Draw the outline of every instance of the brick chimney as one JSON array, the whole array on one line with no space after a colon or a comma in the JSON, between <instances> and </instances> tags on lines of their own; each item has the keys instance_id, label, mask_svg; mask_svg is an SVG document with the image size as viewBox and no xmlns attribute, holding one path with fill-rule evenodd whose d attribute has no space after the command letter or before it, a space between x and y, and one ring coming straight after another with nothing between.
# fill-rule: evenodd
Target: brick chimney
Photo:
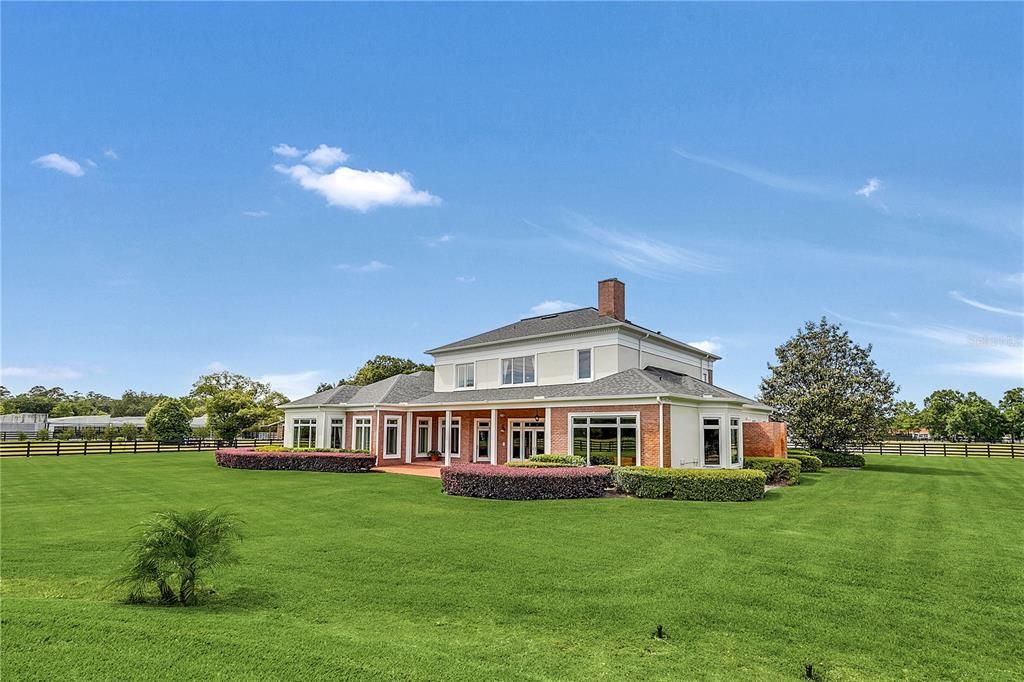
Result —
<instances>
[{"instance_id":1,"label":"brick chimney","mask_svg":"<svg viewBox=\"0 0 1024 682\"><path fill-rule=\"evenodd\" d=\"M600 314L608 316L620 321L625 321L625 284L616 278L609 278L598 282L598 309Z\"/></svg>"}]
</instances>

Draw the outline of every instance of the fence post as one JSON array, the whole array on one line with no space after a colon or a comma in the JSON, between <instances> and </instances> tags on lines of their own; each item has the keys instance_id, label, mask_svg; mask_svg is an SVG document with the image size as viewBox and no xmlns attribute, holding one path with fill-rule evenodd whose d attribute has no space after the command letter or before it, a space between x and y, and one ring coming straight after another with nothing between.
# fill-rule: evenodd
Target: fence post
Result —
<instances>
[{"instance_id":1,"label":"fence post","mask_svg":"<svg viewBox=\"0 0 1024 682\"><path fill-rule=\"evenodd\" d=\"M32 441L28 440L30 441L26 441L26 457L30 457L31 456L30 451L31 447L31 443Z\"/></svg>"},{"instance_id":2,"label":"fence post","mask_svg":"<svg viewBox=\"0 0 1024 682\"><path fill-rule=\"evenodd\" d=\"M179 440L176 445L177 445L177 452L180 452L181 450L181 443Z\"/></svg>"},{"instance_id":3,"label":"fence post","mask_svg":"<svg viewBox=\"0 0 1024 682\"><path fill-rule=\"evenodd\" d=\"M964 446L964 454L965 458L968 457L968 445L965 441Z\"/></svg>"},{"instance_id":4,"label":"fence post","mask_svg":"<svg viewBox=\"0 0 1024 682\"><path fill-rule=\"evenodd\" d=\"M137 449L138 439L134 437L133 442L133 454L137 454Z\"/></svg>"},{"instance_id":5,"label":"fence post","mask_svg":"<svg viewBox=\"0 0 1024 682\"><path fill-rule=\"evenodd\" d=\"M113 441L112 439L108 441L108 454L112 454L112 447Z\"/></svg>"},{"instance_id":6,"label":"fence post","mask_svg":"<svg viewBox=\"0 0 1024 682\"><path fill-rule=\"evenodd\" d=\"M991 443L986 443L987 451L987 457L991 458Z\"/></svg>"},{"instance_id":7,"label":"fence post","mask_svg":"<svg viewBox=\"0 0 1024 682\"><path fill-rule=\"evenodd\" d=\"M61 441L59 440L57 440L56 446L57 444L56 451L56 456L59 456L60 454L60 449Z\"/></svg>"},{"instance_id":8,"label":"fence post","mask_svg":"<svg viewBox=\"0 0 1024 682\"><path fill-rule=\"evenodd\" d=\"M902 443L900 442L897 443L898 447L898 452L899 456L902 456Z\"/></svg>"},{"instance_id":9,"label":"fence post","mask_svg":"<svg viewBox=\"0 0 1024 682\"><path fill-rule=\"evenodd\" d=\"M945 440L942 444L942 453L944 457L947 456L946 447L946 443Z\"/></svg>"},{"instance_id":10,"label":"fence post","mask_svg":"<svg viewBox=\"0 0 1024 682\"><path fill-rule=\"evenodd\" d=\"M161 441L157 440L157 448L156 452L159 453L160 451L161 445Z\"/></svg>"},{"instance_id":11,"label":"fence post","mask_svg":"<svg viewBox=\"0 0 1024 682\"><path fill-rule=\"evenodd\" d=\"M83 443L83 447L82 452L83 456L87 455L88 443L90 441L84 440Z\"/></svg>"}]
</instances>

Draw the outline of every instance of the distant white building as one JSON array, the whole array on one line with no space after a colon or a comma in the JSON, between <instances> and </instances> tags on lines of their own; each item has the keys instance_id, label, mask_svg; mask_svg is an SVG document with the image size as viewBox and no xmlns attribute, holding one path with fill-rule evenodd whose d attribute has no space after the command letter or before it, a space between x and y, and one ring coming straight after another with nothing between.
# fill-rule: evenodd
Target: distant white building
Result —
<instances>
[{"instance_id":1,"label":"distant white building","mask_svg":"<svg viewBox=\"0 0 1024 682\"><path fill-rule=\"evenodd\" d=\"M140 429L145 428L145 416L112 417L102 414L100 415L90 415L50 418L46 423L51 436L58 430L73 429L79 432L84 429L91 428L101 431L109 426L119 427L128 424L134 425ZM191 423L192 428L206 427L208 417L204 416L192 418Z\"/></svg>"},{"instance_id":2,"label":"distant white building","mask_svg":"<svg viewBox=\"0 0 1024 682\"><path fill-rule=\"evenodd\" d=\"M44 413L13 413L0 415L0 432L7 434L14 434L21 433L34 434L47 425L47 415Z\"/></svg>"}]
</instances>

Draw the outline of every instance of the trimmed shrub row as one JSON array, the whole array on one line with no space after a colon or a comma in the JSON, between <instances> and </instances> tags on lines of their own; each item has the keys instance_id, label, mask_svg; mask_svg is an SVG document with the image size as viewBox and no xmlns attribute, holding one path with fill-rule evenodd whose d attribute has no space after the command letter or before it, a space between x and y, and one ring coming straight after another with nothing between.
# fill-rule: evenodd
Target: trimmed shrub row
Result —
<instances>
[{"instance_id":1,"label":"trimmed shrub row","mask_svg":"<svg viewBox=\"0 0 1024 682\"><path fill-rule=\"evenodd\" d=\"M333 448L306 448L286 447L278 445L267 445L254 448L255 452L292 452L307 453L316 452L362 454L369 454L368 450L335 449Z\"/></svg>"},{"instance_id":2,"label":"trimmed shrub row","mask_svg":"<svg viewBox=\"0 0 1024 682\"><path fill-rule=\"evenodd\" d=\"M820 459L824 467L845 468L859 468L865 466L866 462L863 456L855 453L841 452L834 452L816 449L801 449L797 450L789 450L789 453L804 454L810 454Z\"/></svg>"},{"instance_id":3,"label":"trimmed shrub row","mask_svg":"<svg viewBox=\"0 0 1024 682\"><path fill-rule=\"evenodd\" d=\"M529 459L530 462L544 463L551 463L572 466L584 466L586 462L583 457L572 455L548 454L537 454L531 456Z\"/></svg>"},{"instance_id":4,"label":"trimmed shrub row","mask_svg":"<svg viewBox=\"0 0 1024 682\"><path fill-rule=\"evenodd\" d=\"M768 485L786 485L799 483L799 478L802 465L798 459L765 457L744 457L743 469L753 469L765 472Z\"/></svg>"},{"instance_id":5,"label":"trimmed shrub row","mask_svg":"<svg viewBox=\"0 0 1024 682\"><path fill-rule=\"evenodd\" d=\"M790 450L787 454L788 459L795 459L799 461L801 466L800 468L801 472L816 472L820 471L823 465L821 459L813 455L800 453Z\"/></svg>"},{"instance_id":6,"label":"trimmed shrub row","mask_svg":"<svg viewBox=\"0 0 1024 682\"><path fill-rule=\"evenodd\" d=\"M561 499L601 497L609 486L611 476L608 469L600 467L568 467L562 466L539 468L473 464L459 464L441 468L442 487L445 493L451 495L510 500Z\"/></svg>"},{"instance_id":7,"label":"trimmed shrub row","mask_svg":"<svg viewBox=\"0 0 1024 682\"><path fill-rule=\"evenodd\" d=\"M763 497L767 476L763 471L747 469L670 469L655 467L617 467L612 470L613 485L620 491L641 498L672 498L678 500L719 501L746 501L757 500Z\"/></svg>"},{"instance_id":8,"label":"trimmed shrub row","mask_svg":"<svg viewBox=\"0 0 1024 682\"><path fill-rule=\"evenodd\" d=\"M374 456L364 453L328 452L257 452L252 449L229 448L215 450L216 465L230 468L264 470L291 470L348 473L370 471L374 465Z\"/></svg>"}]
</instances>

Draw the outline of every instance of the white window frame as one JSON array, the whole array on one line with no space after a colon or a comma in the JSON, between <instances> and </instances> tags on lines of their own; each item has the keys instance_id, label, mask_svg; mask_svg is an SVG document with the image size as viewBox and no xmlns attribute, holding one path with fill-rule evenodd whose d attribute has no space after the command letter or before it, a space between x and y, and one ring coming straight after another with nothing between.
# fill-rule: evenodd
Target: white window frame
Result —
<instances>
[{"instance_id":1,"label":"white window frame","mask_svg":"<svg viewBox=\"0 0 1024 682\"><path fill-rule=\"evenodd\" d=\"M474 420L473 462L486 462L493 463L491 460L494 449L492 440L495 435L494 429L489 418L478 418ZM481 458L478 451L479 445L479 435L483 424L486 424L486 429L488 432L488 451L486 458Z\"/></svg>"},{"instance_id":2,"label":"white window frame","mask_svg":"<svg viewBox=\"0 0 1024 682\"><path fill-rule=\"evenodd\" d=\"M328 419L327 446L330 450L334 448L333 441L333 433L335 427L340 426L341 432L338 449L344 449L345 435L345 418L343 417L332 417Z\"/></svg>"},{"instance_id":3,"label":"white window frame","mask_svg":"<svg viewBox=\"0 0 1024 682\"><path fill-rule=\"evenodd\" d=\"M430 417L419 417L416 421L416 436L415 447L418 451L420 442L419 438L421 426L426 426L427 437L426 440L426 450L421 452L415 452L415 456L426 456L433 449L432 432L433 434L432 421Z\"/></svg>"},{"instance_id":4,"label":"white window frame","mask_svg":"<svg viewBox=\"0 0 1024 682\"><path fill-rule=\"evenodd\" d=\"M352 450L356 451L361 449L358 446L358 434L362 428L369 428L369 434L367 440L367 448L362 449L372 451L373 439L373 417L368 415L361 416L353 416L352 443Z\"/></svg>"},{"instance_id":5,"label":"white window frame","mask_svg":"<svg viewBox=\"0 0 1024 682\"><path fill-rule=\"evenodd\" d=\"M567 426L568 454L572 455L573 432L574 418L610 418L635 417L636 441L636 466L642 465L642 440L641 417L640 412L602 412L570 413L567 417ZM616 458L617 463L621 464L621 432L617 436L618 444ZM589 422L588 426L588 440L586 462L590 466ZM617 431L621 431L622 426L621 422L616 425Z\"/></svg>"},{"instance_id":6,"label":"white window frame","mask_svg":"<svg viewBox=\"0 0 1024 682\"><path fill-rule=\"evenodd\" d=\"M699 414L699 459L701 468L728 468L726 464L730 458L730 450L726 442L723 448L723 434L728 431L728 427L723 425L723 421L728 419L728 415L718 414ZM705 464L705 429L712 426L703 424L705 419L713 419L717 421L718 436L719 444L719 464Z\"/></svg>"},{"instance_id":7,"label":"white window frame","mask_svg":"<svg viewBox=\"0 0 1024 682\"><path fill-rule=\"evenodd\" d=\"M401 416L397 415L385 415L382 439L383 440L382 447L383 452L382 457L388 459L397 459L401 458ZM388 430L392 428L395 429L395 450L392 454L388 452Z\"/></svg>"},{"instance_id":8,"label":"white window frame","mask_svg":"<svg viewBox=\"0 0 1024 682\"><path fill-rule=\"evenodd\" d=\"M476 368L476 362L458 363L454 365L454 382L455 390L472 390L476 388L475 380ZM460 368L468 368L471 373L471 382L467 385L460 385L459 372Z\"/></svg>"},{"instance_id":9,"label":"white window frame","mask_svg":"<svg viewBox=\"0 0 1024 682\"><path fill-rule=\"evenodd\" d=\"M450 428L446 430L445 419L443 416L438 418L438 431L439 437L438 448L442 455L445 454L445 445L450 435ZM452 417L452 427L458 427L459 433L459 438L454 441L458 450L449 451L452 458L461 457L461 417Z\"/></svg>"},{"instance_id":10,"label":"white window frame","mask_svg":"<svg viewBox=\"0 0 1024 682\"><path fill-rule=\"evenodd\" d=\"M510 356L504 356L499 359L499 366L500 384L502 387L511 386L530 386L537 385L537 357L535 353L529 354ZM533 372L534 376L532 381L525 381L517 383L513 381L506 383L503 367L506 360L513 362L512 378L514 378L514 361L517 359L524 359L527 358L532 358ZM523 374L525 379L525 362Z\"/></svg>"},{"instance_id":11,"label":"white window frame","mask_svg":"<svg viewBox=\"0 0 1024 682\"><path fill-rule=\"evenodd\" d=\"M577 382L588 382L593 381L594 371L594 350L591 346L587 348L577 348L575 352L575 377ZM581 377L579 372L580 366L580 352L589 352L589 377Z\"/></svg>"},{"instance_id":12,"label":"white window frame","mask_svg":"<svg viewBox=\"0 0 1024 682\"><path fill-rule=\"evenodd\" d=\"M740 416L729 415L729 466L743 468L743 449L742 428L743 420ZM738 462L732 462L731 438L733 429L736 431L737 439L737 444Z\"/></svg>"},{"instance_id":13,"label":"white window frame","mask_svg":"<svg viewBox=\"0 0 1024 682\"><path fill-rule=\"evenodd\" d=\"M300 417L292 419L292 447L299 448L314 448L318 447L316 441L317 440L318 420L316 417ZM309 439L300 443L298 435L301 431L301 427L309 427Z\"/></svg>"}]
</instances>

